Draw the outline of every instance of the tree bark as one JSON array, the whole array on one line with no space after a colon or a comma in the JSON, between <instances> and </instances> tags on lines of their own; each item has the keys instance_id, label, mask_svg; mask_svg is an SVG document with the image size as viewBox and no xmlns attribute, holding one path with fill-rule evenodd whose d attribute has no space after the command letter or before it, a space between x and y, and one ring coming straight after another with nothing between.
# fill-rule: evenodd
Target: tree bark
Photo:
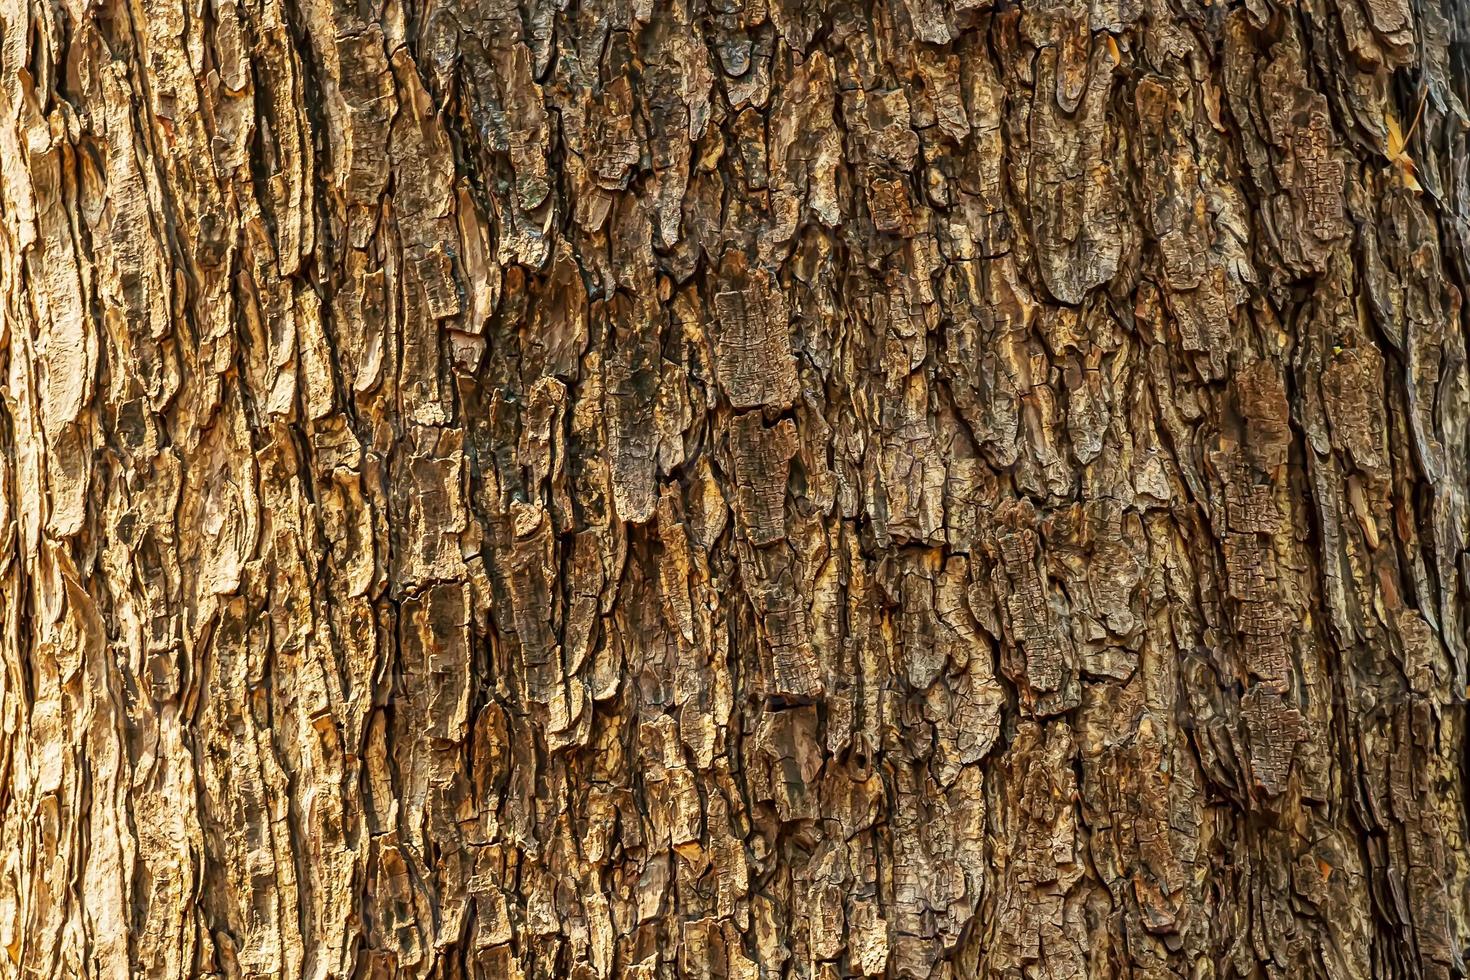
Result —
<instances>
[{"instance_id":1,"label":"tree bark","mask_svg":"<svg viewBox=\"0 0 1470 980\"><path fill-rule=\"evenodd\" d=\"M5 0L0 3L0 656L0 978L473 978L1464 977L1470 940L1466 605L1470 582L1470 112L1470 7L1461 0L878 0L356 0Z\"/></svg>"}]
</instances>

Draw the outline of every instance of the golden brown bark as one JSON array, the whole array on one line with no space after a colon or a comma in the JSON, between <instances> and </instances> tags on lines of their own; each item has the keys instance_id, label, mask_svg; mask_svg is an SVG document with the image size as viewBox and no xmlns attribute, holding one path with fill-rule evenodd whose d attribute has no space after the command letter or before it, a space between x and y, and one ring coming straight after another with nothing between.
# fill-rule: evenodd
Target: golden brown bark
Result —
<instances>
[{"instance_id":1,"label":"golden brown bark","mask_svg":"<svg viewBox=\"0 0 1470 980\"><path fill-rule=\"evenodd\" d=\"M467 978L1463 977L1470 929L1466 719L1470 498L1470 396L1463 294L1470 277L1470 10L1462 0L1020 0L565 0L414 0L2 0L0 11L0 977Z\"/></svg>"}]
</instances>

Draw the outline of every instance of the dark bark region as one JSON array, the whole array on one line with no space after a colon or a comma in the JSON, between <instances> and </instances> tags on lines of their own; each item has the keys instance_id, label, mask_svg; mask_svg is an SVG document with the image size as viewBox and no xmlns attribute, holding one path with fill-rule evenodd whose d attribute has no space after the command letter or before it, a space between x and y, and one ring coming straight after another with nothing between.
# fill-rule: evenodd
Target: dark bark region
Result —
<instances>
[{"instance_id":1,"label":"dark bark region","mask_svg":"<svg viewBox=\"0 0 1470 980\"><path fill-rule=\"evenodd\" d=\"M1470 940L1466 717L1470 509L1470 387L1463 297L1470 273L1470 13L1463 0L880 0L427 0L2 0L0 31L0 977L469 978L1461 977Z\"/></svg>"}]
</instances>

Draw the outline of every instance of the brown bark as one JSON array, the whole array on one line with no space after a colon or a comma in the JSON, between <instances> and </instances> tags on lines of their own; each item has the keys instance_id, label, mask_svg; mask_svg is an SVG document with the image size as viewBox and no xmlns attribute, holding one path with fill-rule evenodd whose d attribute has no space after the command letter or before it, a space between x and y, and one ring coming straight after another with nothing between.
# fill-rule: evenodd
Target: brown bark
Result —
<instances>
[{"instance_id":1,"label":"brown bark","mask_svg":"<svg viewBox=\"0 0 1470 980\"><path fill-rule=\"evenodd\" d=\"M0 977L482 978L1463 977L1470 930L1466 716L1470 510L1470 393L1463 294L1470 277L1470 10L1462 0L1021 0L643 0L362 0L0 1L0 657Z\"/></svg>"}]
</instances>

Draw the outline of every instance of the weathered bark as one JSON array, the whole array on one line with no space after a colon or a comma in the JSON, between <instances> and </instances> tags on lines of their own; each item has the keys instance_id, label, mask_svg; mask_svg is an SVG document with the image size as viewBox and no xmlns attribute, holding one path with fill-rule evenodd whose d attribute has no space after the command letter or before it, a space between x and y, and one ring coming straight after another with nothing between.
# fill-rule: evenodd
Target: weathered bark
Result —
<instances>
[{"instance_id":1,"label":"weathered bark","mask_svg":"<svg viewBox=\"0 0 1470 980\"><path fill-rule=\"evenodd\" d=\"M1470 927L1466 716L1470 511L1470 313L1470 10L1463 0L1022 0L359 1L6 0L0 4L0 383L0 977L1463 977Z\"/></svg>"}]
</instances>

